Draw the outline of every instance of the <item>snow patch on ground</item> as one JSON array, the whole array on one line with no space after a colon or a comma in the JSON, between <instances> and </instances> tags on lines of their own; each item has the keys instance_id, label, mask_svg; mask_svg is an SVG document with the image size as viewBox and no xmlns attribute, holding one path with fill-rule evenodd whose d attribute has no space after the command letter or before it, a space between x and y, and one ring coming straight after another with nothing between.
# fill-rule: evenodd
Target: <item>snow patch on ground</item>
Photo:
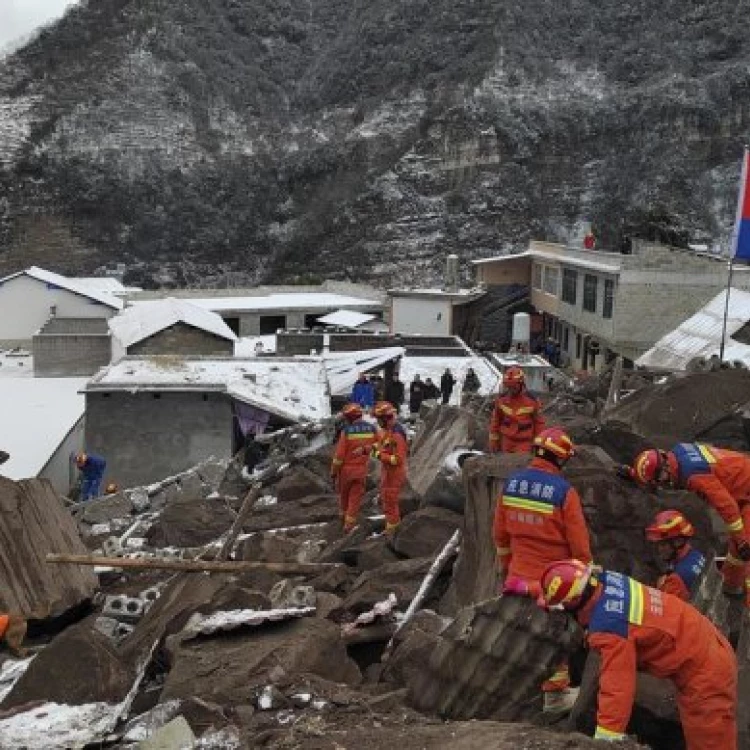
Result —
<instances>
[{"instance_id":1,"label":"snow patch on ground","mask_svg":"<svg viewBox=\"0 0 750 750\"><path fill-rule=\"evenodd\" d=\"M207 617L197 614L192 617L182 632L183 636L195 636L199 634L210 634L219 630L229 630L248 625L259 625L268 621L279 621L314 614L316 607L304 607L300 608L284 608L268 610L254 610L248 609L216 612Z\"/></svg>"}]
</instances>

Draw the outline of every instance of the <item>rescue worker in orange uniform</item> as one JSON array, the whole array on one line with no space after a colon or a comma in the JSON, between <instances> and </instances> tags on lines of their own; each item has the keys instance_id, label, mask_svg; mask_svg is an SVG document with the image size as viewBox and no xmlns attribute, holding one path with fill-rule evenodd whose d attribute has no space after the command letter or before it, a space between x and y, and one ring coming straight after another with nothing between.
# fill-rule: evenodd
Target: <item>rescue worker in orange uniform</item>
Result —
<instances>
[{"instance_id":1,"label":"rescue worker in orange uniform","mask_svg":"<svg viewBox=\"0 0 750 750\"><path fill-rule=\"evenodd\" d=\"M620 467L617 472L622 476L628 476L645 486L688 490L696 493L717 511L725 523L730 537L729 551L722 569L725 593L729 596L740 597L744 594L746 607L750 607L750 571L747 564L750 560L750 456L740 453L697 443L680 443L667 452L654 449L641 452L636 458L632 467Z\"/></svg>"},{"instance_id":2,"label":"rescue worker in orange uniform","mask_svg":"<svg viewBox=\"0 0 750 750\"><path fill-rule=\"evenodd\" d=\"M536 397L526 390L524 373L521 368L514 366L508 368L503 376L503 391L496 400L491 418L489 440L490 452L517 453L529 453L533 440L544 428L545 424L541 412L542 405Z\"/></svg>"},{"instance_id":3,"label":"rescue worker in orange uniform","mask_svg":"<svg viewBox=\"0 0 750 750\"><path fill-rule=\"evenodd\" d=\"M331 476L338 490L343 527L346 534L355 527L364 494L370 456L373 448L377 441L377 430L373 424L363 419L363 408L358 404L350 403L343 408L342 413L345 423L339 435L331 468Z\"/></svg>"},{"instance_id":4,"label":"rescue worker in orange uniform","mask_svg":"<svg viewBox=\"0 0 750 750\"><path fill-rule=\"evenodd\" d=\"M504 579L503 594L525 595L537 598L539 594L539 580L547 565L553 561L574 556L587 562L592 560L588 531L579 494L560 473L563 467L576 451L568 435L559 428L547 428L534 439L533 457L527 468L513 473L507 478L496 508L493 531L499 569ZM545 712L569 711L577 696L577 690L571 689L568 666L566 662L559 665L554 673L542 686Z\"/></svg>"},{"instance_id":5,"label":"rescue worker in orange uniform","mask_svg":"<svg viewBox=\"0 0 750 750\"><path fill-rule=\"evenodd\" d=\"M694 536L694 527L678 510L666 510L657 514L652 524L646 528L646 536L649 541L655 543L659 557L667 565L668 572L660 578L657 584L658 589L686 601L690 600L705 568L706 559L702 552L692 547L688 540Z\"/></svg>"},{"instance_id":6,"label":"rescue worker in orange uniform","mask_svg":"<svg viewBox=\"0 0 750 750\"><path fill-rule=\"evenodd\" d=\"M390 402L380 401L375 406L373 413L377 420L380 428L375 454L381 465L380 498L386 521L385 533L391 535L400 523L399 495L407 475L408 442L406 433L402 425L398 422L396 409Z\"/></svg>"},{"instance_id":7,"label":"rescue worker in orange uniform","mask_svg":"<svg viewBox=\"0 0 750 750\"><path fill-rule=\"evenodd\" d=\"M641 670L658 678L671 680L676 687L678 707L688 750L736 750L737 664L731 646L713 624L688 603L617 572L599 570L573 559L552 563L541 576L542 601L548 606L560 606L572 614L587 631L588 646L600 654L601 659L596 732L594 739L616 741L624 738L635 698L637 670Z\"/></svg>"}]
</instances>

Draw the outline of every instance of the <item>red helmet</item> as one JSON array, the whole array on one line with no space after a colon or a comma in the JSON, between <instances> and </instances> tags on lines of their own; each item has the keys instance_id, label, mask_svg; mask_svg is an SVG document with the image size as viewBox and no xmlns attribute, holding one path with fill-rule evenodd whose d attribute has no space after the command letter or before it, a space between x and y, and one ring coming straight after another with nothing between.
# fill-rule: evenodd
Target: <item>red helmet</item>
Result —
<instances>
[{"instance_id":1,"label":"red helmet","mask_svg":"<svg viewBox=\"0 0 750 750\"><path fill-rule=\"evenodd\" d=\"M646 528L646 536L649 541L655 542L683 537L688 538L694 536L695 531L691 523L687 520L683 514L675 510L666 510L657 514L652 524Z\"/></svg>"},{"instance_id":2,"label":"red helmet","mask_svg":"<svg viewBox=\"0 0 750 750\"><path fill-rule=\"evenodd\" d=\"M342 410L342 415L348 420L353 422L363 417L363 411L362 407L358 404L354 403L348 403Z\"/></svg>"},{"instance_id":3,"label":"red helmet","mask_svg":"<svg viewBox=\"0 0 750 750\"><path fill-rule=\"evenodd\" d=\"M383 419L392 418L396 416L396 411L394 406L389 401L380 401L375 404L373 413L376 418Z\"/></svg>"},{"instance_id":4,"label":"red helmet","mask_svg":"<svg viewBox=\"0 0 750 750\"><path fill-rule=\"evenodd\" d=\"M503 376L503 387L522 386L525 384L525 375L522 369L516 366L510 366L505 372Z\"/></svg>"},{"instance_id":5,"label":"red helmet","mask_svg":"<svg viewBox=\"0 0 750 750\"><path fill-rule=\"evenodd\" d=\"M555 427L544 429L535 437L533 443L534 448L540 450L545 451L564 461L575 455L575 447L571 439L563 429Z\"/></svg>"},{"instance_id":6,"label":"red helmet","mask_svg":"<svg viewBox=\"0 0 750 750\"><path fill-rule=\"evenodd\" d=\"M540 580L541 588L541 598L548 607L560 605L567 609L573 609L580 603L592 575L592 567L574 559L569 559L549 564L544 571Z\"/></svg>"},{"instance_id":7,"label":"red helmet","mask_svg":"<svg viewBox=\"0 0 750 750\"><path fill-rule=\"evenodd\" d=\"M655 449L651 449L639 453L633 464L633 477L640 483L647 486L657 484L660 480L662 472L667 466L666 454L659 450Z\"/></svg>"}]
</instances>

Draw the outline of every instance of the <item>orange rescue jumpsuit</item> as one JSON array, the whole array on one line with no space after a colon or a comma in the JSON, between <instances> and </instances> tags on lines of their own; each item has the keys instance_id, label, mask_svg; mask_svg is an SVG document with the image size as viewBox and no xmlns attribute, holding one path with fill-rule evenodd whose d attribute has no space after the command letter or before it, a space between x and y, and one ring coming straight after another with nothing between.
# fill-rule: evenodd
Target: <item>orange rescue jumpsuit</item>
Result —
<instances>
[{"instance_id":1,"label":"orange rescue jumpsuit","mask_svg":"<svg viewBox=\"0 0 750 750\"><path fill-rule=\"evenodd\" d=\"M407 462L408 448L407 437L403 427L396 421L379 432L376 453L381 463L380 499L386 520L386 531L395 528L400 522L399 494L407 476Z\"/></svg>"},{"instance_id":2,"label":"orange rescue jumpsuit","mask_svg":"<svg viewBox=\"0 0 750 750\"><path fill-rule=\"evenodd\" d=\"M677 486L696 493L717 511L725 523L730 536L729 551L722 572L726 586L739 592L745 591L746 606L750 607L750 567L740 559L737 553L736 540L740 538L750 539L750 456L737 452L717 448L703 444L684 443L674 446L668 454L670 467L677 477Z\"/></svg>"},{"instance_id":3,"label":"orange rescue jumpsuit","mask_svg":"<svg viewBox=\"0 0 750 750\"><path fill-rule=\"evenodd\" d=\"M504 393L497 398L491 417L489 439L491 452L516 453L530 453L534 437L545 428L545 423L541 413L542 405L533 395L523 389L519 394Z\"/></svg>"},{"instance_id":4,"label":"orange rescue jumpsuit","mask_svg":"<svg viewBox=\"0 0 750 750\"><path fill-rule=\"evenodd\" d=\"M8 614L0 614L0 639L2 639L7 631L10 623L10 618Z\"/></svg>"},{"instance_id":5,"label":"orange rescue jumpsuit","mask_svg":"<svg viewBox=\"0 0 750 750\"><path fill-rule=\"evenodd\" d=\"M495 511L493 535L496 546L499 567L506 575L506 592L525 593L534 596L540 593L539 581L547 565L558 560L573 558L589 564L592 558L588 531L579 495L561 474L560 469L546 459L535 457L527 468L511 474L506 481ZM555 674L541 687L545 692L562 690L569 685L568 667L566 662L557 667Z\"/></svg>"},{"instance_id":6,"label":"orange rescue jumpsuit","mask_svg":"<svg viewBox=\"0 0 750 750\"><path fill-rule=\"evenodd\" d=\"M345 527L352 527L356 522L364 494L370 454L377 440L377 431L374 424L361 419L344 426L339 435L331 468L331 475L336 480L339 494L340 510Z\"/></svg>"},{"instance_id":7,"label":"orange rescue jumpsuit","mask_svg":"<svg viewBox=\"0 0 750 750\"><path fill-rule=\"evenodd\" d=\"M673 595L685 601L690 601L693 591L705 568L706 558L701 552L685 544L680 551L677 561L671 571L659 579L657 586L659 590Z\"/></svg>"},{"instance_id":8,"label":"orange rescue jumpsuit","mask_svg":"<svg viewBox=\"0 0 750 750\"><path fill-rule=\"evenodd\" d=\"M596 738L617 739L626 732L635 696L637 670L641 670L659 678L672 680L677 690L677 702L688 750L736 750L737 663L730 645L713 624L690 605L670 595L649 587L619 573L607 571L600 575L599 587L593 598L577 615L579 622L588 629L588 645L601 655Z\"/></svg>"}]
</instances>

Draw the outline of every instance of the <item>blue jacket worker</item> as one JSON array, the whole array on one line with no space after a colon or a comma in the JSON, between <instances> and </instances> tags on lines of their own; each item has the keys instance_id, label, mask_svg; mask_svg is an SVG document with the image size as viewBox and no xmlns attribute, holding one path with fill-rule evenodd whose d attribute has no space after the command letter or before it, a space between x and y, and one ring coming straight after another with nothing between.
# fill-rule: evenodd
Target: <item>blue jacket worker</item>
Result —
<instances>
[{"instance_id":1,"label":"blue jacket worker","mask_svg":"<svg viewBox=\"0 0 750 750\"><path fill-rule=\"evenodd\" d=\"M102 457L97 455L80 452L75 457L75 463L81 473L82 480L81 487L80 499L85 501L98 497L101 493L101 486L106 466L106 460Z\"/></svg>"},{"instance_id":2,"label":"blue jacket worker","mask_svg":"<svg viewBox=\"0 0 750 750\"><path fill-rule=\"evenodd\" d=\"M372 409L375 402L375 390L374 386L367 378L365 374L360 374L358 379L353 388L351 396L351 401L359 405L364 409Z\"/></svg>"}]
</instances>

